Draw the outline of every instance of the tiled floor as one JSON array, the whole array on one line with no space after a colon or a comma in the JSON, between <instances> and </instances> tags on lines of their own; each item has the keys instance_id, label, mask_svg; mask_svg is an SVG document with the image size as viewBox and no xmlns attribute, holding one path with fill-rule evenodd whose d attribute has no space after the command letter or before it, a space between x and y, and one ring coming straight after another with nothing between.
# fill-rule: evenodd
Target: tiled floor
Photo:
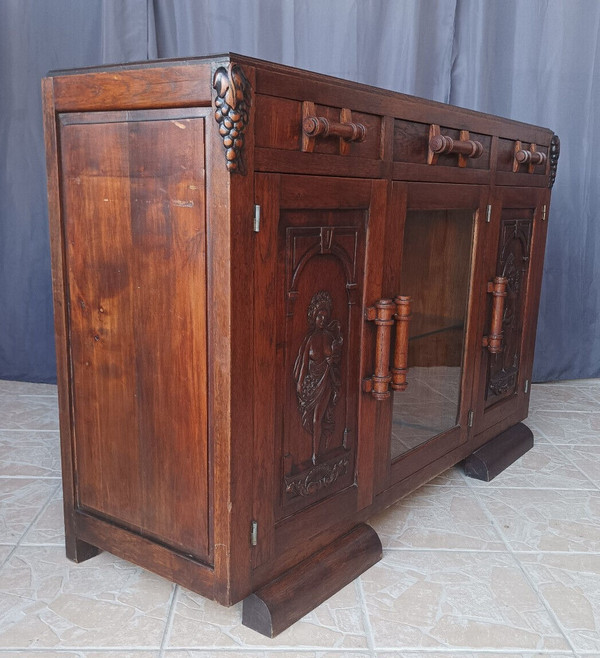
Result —
<instances>
[{"instance_id":1,"label":"tiled floor","mask_svg":"<svg viewBox=\"0 0 600 658\"><path fill-rule=\"evenodd\" d=\"M55 386L0 382L0 656L123 658L228 658L244 656L251 658L389 658L402 656L440 658L532 656L600 656L600 379L533 386L529 424L537 437L534 449L490 484L465 479L457 467L372 520L384 543L384 560L271 642L241 626L241 605L226 609L106 553L77 566L65 560L63 547Z\"/></svg>"}]
</instances>

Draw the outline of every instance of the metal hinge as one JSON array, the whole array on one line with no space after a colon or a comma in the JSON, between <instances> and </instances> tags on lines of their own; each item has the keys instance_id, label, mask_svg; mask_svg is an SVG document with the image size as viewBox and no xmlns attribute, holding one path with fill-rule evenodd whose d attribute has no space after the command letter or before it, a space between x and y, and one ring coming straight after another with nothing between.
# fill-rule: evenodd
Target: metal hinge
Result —
<instances>
[{"instance_id":1,"label":"metal hinge","mask_svg":"<svg viewBox=\"0 0 600 658\"><path fill-rule=\"evenodd\" d=\"M547 207L548 206L544 205L542 207L542 218L541 216L542 221L545 221L547 217Z\"/></svg>"},{"instance_id":2,"label":"metal hinge","mask_svg":"<svg viewBox=\"0 0 600 658\"><path fill-rule=\"evenodd\" d=\"M524 388L524 392L526 395L529 391L529 387L530 383L528 379L525 381Z\"/></svg>"},{"instance_id":3,"label":"metal hinge","mask_svg":"<svg viewBox=\"0 0 600 658\"><path fill-rule=\"evenodd\" d=\"M473 427L474 417L474 411L472 410L471 409L468 413L468 427Z\"/></svg>"},{"instance_id":4,"label":"metal hinge","mask_svg":"<svg viewBox=\"0 0 600 658\"><path fill-rule=\"evenodd\" d=\"M492 206L491 204L488 204L486 210L486 223L490 223L491 222Z\"/></svg>"},{"instance_id":5,"label":"metal hinge","mask_svg":"<svg viewBox=\"0 0 600 658\"><path fill-rule=\"evenodd\" d=\"M259 232L260 230L261 207L260 205L259 205L255 205L254 208L254 213L253 228L254 232Z\"/></svg>"},{"instance_id":6,"label":"metal hinge","mask_svg":"<svg viewBox=\"0 0 600 658\"><path fill-rule=\"evenodd\" d=\"M251 532L250 536L251 546L255 546L257 545L258 535L258 522L254 520L252 520L251 525Z\"/></svg>"}]
</instances>

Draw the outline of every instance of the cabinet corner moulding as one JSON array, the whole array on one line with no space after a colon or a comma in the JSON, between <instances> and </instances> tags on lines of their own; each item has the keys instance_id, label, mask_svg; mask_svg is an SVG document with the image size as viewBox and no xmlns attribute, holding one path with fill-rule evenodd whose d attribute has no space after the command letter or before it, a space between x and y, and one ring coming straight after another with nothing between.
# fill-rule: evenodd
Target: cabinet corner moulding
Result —
<instances>
[{"instance_id":1,"label":"cabinet corner moulding","mask_svg":"<svg viewBox=\"0 0 600 658\"><path fill-rule=\"evenodd\" d=\"M225 151L226 165L228 171L243 174L247 173L243 158L244 134L248 125L251 102L251 86L242 68L233 62L226 67L219 67L215 72L213 80L213 87L216 92L214 103L214 117L217 122Z\"/></svg>"}]
</instances>

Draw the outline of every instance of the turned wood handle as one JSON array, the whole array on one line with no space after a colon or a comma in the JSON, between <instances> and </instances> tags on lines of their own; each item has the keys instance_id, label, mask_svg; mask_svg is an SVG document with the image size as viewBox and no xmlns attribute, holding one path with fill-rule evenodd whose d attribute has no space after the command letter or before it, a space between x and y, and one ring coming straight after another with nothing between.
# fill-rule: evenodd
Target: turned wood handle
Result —
<instances>
[{"instance_id":1,"label":"turned wood handle","mask_svg":"<svg viewBox=\"0 0 600 658\"><path fill-rule=\"evenodd\" d=\"M484 338L483 344L492 355L502 351L502 339L503 337L502 328L505 300L507 294L506 290L508 279L504 277L495 277L494 281L488 283L487 292L493 295L492 306L492 313L490 331L489 335Z\"/></svg>"},{"instance_id":2,"label":"turned wood handle","mask_svg":"<svg viewBox=\"0 0 600 658\"><path fill-rule=\"evenodd\" d=\"M449 153L455 153L470 158L479 158L483 153L483 145L478 141L468 139L466 140L455 140L448 136L438 134L431 137L429 144L429 148L432 153L438 155Z\"/></svg>"},{"instance_id":3,"label":"turned wood handle","mask_svg":"<svg viewBox=\"0 0 600 658\"><path fill-rule=\"evenodd\" d=\"M392 378L390 370L390 348L391 328L394 323L393 315L397 305L390 299L381 299L372 307L366 308L366 319L375 322L377 329L375 355L375 371L373 376L363 381L363 390L370 393L378 400L383 400L390 397L389 385Z\"/></svg>"},{"instance_id":4,"label":"turned wood handle","mask_svg":"<svg viewBox=\"0 0 600 658\"><path fill-rule=\"evenodd\" d=\"M526 150L522 149L516 152L515 158L519 164L542 165L546 163L547 157L545 153L541 152Z\"/></svg>"},{"instance_id":5,"label":"turned wood handle","mask_svg":"<svg viewBox=\"0 0 600 658\"><path fill-rule=\"evenodd\" d=\"M394 317L396 324L396 333L391 386L393 390L403 391L407 388L408 354L409 322L411 317L411 297L407 296L398 296L393 300L396 307L396 313Z\"/></svg>"},{"instance_id":6,"label":"turned wood handle","mask_svg":"<svg viewBox=\"0 0 600 658\"><path fill-rule=\"evenodd\" d=\"M361 142L365 140L366 136L366 128L363 124L351 122L346 123L334 122L329 121L327 118L319 116L308 116L303 121L302 128L305 135L312 138L319 136L325 137L332 136L337 136L348 142Z\"/></svg>"}]
</instances>

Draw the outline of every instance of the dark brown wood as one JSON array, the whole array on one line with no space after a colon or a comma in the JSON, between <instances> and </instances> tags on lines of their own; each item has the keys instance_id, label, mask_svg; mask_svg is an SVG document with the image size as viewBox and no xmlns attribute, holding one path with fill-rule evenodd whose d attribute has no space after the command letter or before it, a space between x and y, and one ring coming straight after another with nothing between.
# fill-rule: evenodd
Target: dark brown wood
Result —
<instances>
[{"instance_id":1,"label":"dark brown wood","mask_svg":"<svg viewBox=\"0 0 600 658\"><path fill-rule=\"evenodd\" d=\"M396 331L393 362L391 386L393 390L404 391L407 386L408 358L408 352L409 322L411 318L411 298L406 296L398 296L393 299L396 306L396 312L394 316Z\"/></svg>"},{"instance_id":2,"label":"dark brown wood","mask_svg":"<svg viewBox=\"0 0 600 658\"><path fill-rule=\"evenodd\" d=\"M361 524L326 547L245 599L243 603L242 624L268 637L275 637L315 607L337 592L382 558L381 542L375 532L369 525Z\"/></svg>"},{"instance_id":3,"label":"dark brown wood","mask_svg":"<svg viewBox=\"0 0 600 658\"><path fill-rule=\"evenodd\" d=\"M392 379L390 368L390 350L391 328L394 323L393 316L396 307L392 299L381 299L373 306L366 309L365 315L366 319L374 322L377 327L375 354L374 374L371 378L363 380L363 391L372 394L375 399L384 400L390 396L389 385Z\"/></svg>"},{"instance_id":4,"label":"dark brown wood","mask_svg":"<svg viewBox=\"0 0 600 658\"><path fill-rule=\"evenodd\" d=\"M464 473L469 477L488 482L492 480L532 448L534 444L533 433L526 425L520 423L499 434L493 439L472 453L464 462Z\"/></svg>"},{"instance_id":5,"label":"dark brown wood","mask_svg":"<svg viewBox=\"0 0 600 658\"><path fill-rule=\"evenodd\" d=\"M367 566L379 541L358 524L503 433L514 434L527 413L551 185L555 176L560 143L550 130L240 56L217 57L111 66L51 74L43 83L65 519L66 553L77 562L105 549L228 606L261 591L252 601L268 610L269 634L308 610ZM422 403L423 413L439 408L443 418L418 439L403 395L408 367L435 385L447 382L446 404ZM487 292L489 280L507 279L504 313ZM391 436L407 426L415 431L401 451Z\"/></svg>"},{"instance_id":6,"label":"dark brown wood","mask_svg":"<svg viewBox=\"0 0 600 658\"><path fill-rule=\"evenodd\" d=\"M483 344L491 354L496 354L502 351L504 307L504 301L507 295L506 290L508 281L506 277L495 277L494 281L488 283L487 292L493 296L492 311L489 334L483 338Z\"/></svg>"}]
</instances>

